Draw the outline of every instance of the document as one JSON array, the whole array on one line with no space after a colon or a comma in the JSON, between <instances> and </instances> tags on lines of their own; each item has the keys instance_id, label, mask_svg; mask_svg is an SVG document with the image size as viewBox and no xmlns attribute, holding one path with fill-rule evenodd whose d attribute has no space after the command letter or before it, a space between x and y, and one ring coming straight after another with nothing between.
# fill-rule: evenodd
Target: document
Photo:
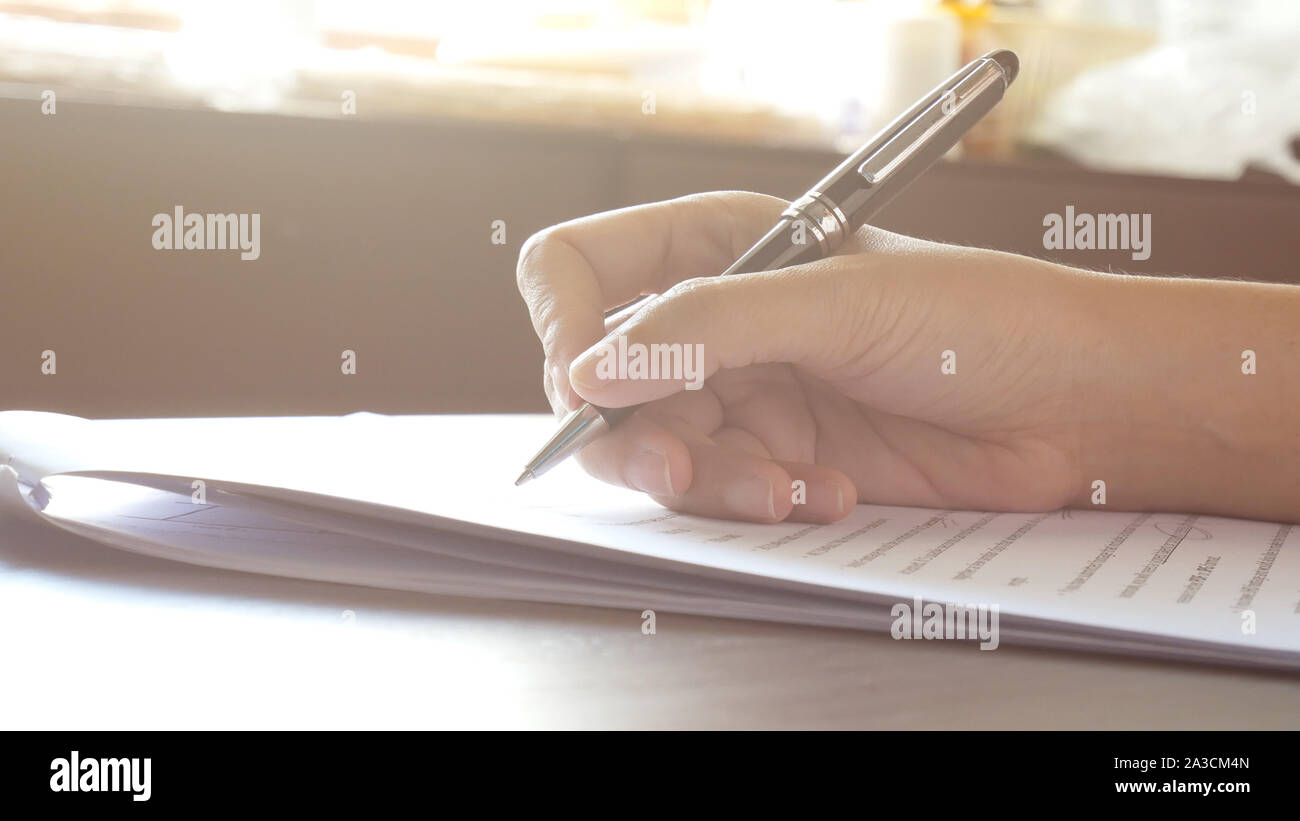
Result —
<instances>
[{"instance_id":1,"label":"document","mask_svg":"<svg viewBox=\"0 0 1300 821\"><path fill-rule=\"evenodd\" d=\"M0 500L11 515L27 515L117 548L227 569L426 592L685 612L873 630L898 630L901 613L934 602L996 610L1001 641L1300 669L1300 534L1289 524L1174 513L1091 510L1007 513L859 505L847 519L831 525L735 523L668 512L640 494L597 483L571 463L522 488L512 485L520 457L554 422L541 416L433 416L90 421L52 414L0 412Z\"/></svg>"}]
</instances>

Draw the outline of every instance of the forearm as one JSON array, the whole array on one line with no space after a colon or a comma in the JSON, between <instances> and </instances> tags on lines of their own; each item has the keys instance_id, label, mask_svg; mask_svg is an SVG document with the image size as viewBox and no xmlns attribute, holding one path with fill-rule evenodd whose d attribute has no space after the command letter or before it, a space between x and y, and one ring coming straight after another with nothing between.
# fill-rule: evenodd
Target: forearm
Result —
<instances>
[{"instance_id":1,"label":"forearm","mask_svg":"<svg viewBox=\"0 0 1300 821\"><path fill-rule=\"evenodd\" d=\"M1227 281L1097 275L1087 275L1081 289L1095 352L1082 351L1078 359L1078 396L1084 410L1080 432L1081 461L1085 489L1097 479L1106 480L1107 506L1120 509L1183 510L1244 517L1300 521L1300 287Z\"/></svg>"}]
</instances>

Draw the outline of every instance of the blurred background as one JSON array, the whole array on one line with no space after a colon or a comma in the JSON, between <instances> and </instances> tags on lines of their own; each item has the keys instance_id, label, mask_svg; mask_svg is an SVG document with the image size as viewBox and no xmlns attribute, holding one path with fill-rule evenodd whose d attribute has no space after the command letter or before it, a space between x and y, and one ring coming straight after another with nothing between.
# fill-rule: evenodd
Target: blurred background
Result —
<instances>
[{"instance_id":1,"label":"blurred background","mask_svg":"<svg viewBox=\"0 0 1300 821\"><path fill-rule=\"evenodd\" d=\"M1286 0L1031 0L1000 2L917 0L578 0L169 2L165 0L0 0L0 406L103 416L144 416L544 410L540 352L513 281L522 241L543 226L588 213L705 190L744 189L795 197L882 125L967 61L993 48L1012 48L1021 58L1021 74L1002 103L953 153L890 206L877 224L930 239L1009 250L1101 270L1300 281L1300 4ZM242 261L235 252L154 250L152 216L178 207L188 212L261 214L260 258ZM1044 250L1043 217L1069 206L1078 212L1152 214L1151 257L1136 262L1127 251ZM343 350L356 353L356 374L339 371ZM57 353L57 373L41 372L46 350Z\"/></svg>"}]
</instances>

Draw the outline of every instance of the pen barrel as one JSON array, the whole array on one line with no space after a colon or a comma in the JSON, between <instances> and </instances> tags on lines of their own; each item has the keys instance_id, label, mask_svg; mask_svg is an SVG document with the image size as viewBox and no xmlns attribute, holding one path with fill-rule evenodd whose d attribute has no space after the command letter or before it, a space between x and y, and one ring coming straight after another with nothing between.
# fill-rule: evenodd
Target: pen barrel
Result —
<instances>
[{"instance_id":1,"label":"pen barrel","mask_svg":"<svg viewBox=\"0 0 1300 821\"><path fill-rule=\"evenodd\" d=\"M991 52L960 70L899 116L870 141L845 159L794 205L810 200L811 217L820 219L822 207L837 216L845 236L851 234L872 218L959 142L965 133L1001 101L1018 65L1011 52Z\"/></svg>"},{"instance_id":2,"label":"pen barrel","mask_svg":"<svg viewBox=\"0 0 1300 821\"><path fill-rule=\"evenodd\" d=\"M817 231L806 218L783 215L779 222L762 238L734 263L720 275L727 276L773 270L814 261L825 256L829 251L823 251L823 243L817 239Z\"/></svg>"}]
</instances>

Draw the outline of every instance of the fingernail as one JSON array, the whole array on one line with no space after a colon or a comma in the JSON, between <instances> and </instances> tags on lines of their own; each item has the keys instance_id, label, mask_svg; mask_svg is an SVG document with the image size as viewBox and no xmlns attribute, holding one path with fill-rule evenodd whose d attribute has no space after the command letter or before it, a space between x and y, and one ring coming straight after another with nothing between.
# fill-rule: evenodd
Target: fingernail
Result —
<instances>
[{"instance_id":1,"label":"fingernail","mask_svg":"<svg viewBox=\"0 0 1300 821\"><path fill-rule=\"evenodd\" d=\"M596 368L597 357L585 354L575 360L569 371L569 379L572 383L587 388L599 387L600 381L595 372Z\"/></svg>"},{"instance_id":2,"label":"fingernail","mask_svg":"<svg viewBox=\"0 0 1300 821\"><path fill-rule=\"evenodd\" d=\"M613 342L606 340L595 345L576 358L571 365L568 373L569 381L588 389L597 389L606 381L598 371L600 362L614 352Z\"/></svg>"},{"instance_id":3,"label":"fingernail","mask_svg":"<svg viewBox=\"0 0 1300 821\"><path fill-rule=\"evenodd\" d=\"M723 494L723 501L726 507L735 514L751 518L760 517L775 519L774 498L774 488L769 480L757 477L738 482L727 487Z\"/></svg>"},{"instance_id":4,"label":"fingernail","mask_svg":"<svg viewBox=\"0 0 1300 821\"><path fill-rule=\"evenodd\" d=\"M824 493L827 498L833 500L832 505L832 512L836 514L842 514L845 510L845 502L843 489L839 482L828 481L820 483L824 486Z\"/></svg>"},{"instance_id":5,"label":"fingernail","mask_svg":"<svg viewBox=\"0 0 1300 821\"><path fill-rule=\"evenodd\" d=\"M664 453L647 449L636 455L628 464L626 476L630 484L642 491L650 494L671 496L675 495L672 486L668 460Z\"/></svg>"}]
</instances>

